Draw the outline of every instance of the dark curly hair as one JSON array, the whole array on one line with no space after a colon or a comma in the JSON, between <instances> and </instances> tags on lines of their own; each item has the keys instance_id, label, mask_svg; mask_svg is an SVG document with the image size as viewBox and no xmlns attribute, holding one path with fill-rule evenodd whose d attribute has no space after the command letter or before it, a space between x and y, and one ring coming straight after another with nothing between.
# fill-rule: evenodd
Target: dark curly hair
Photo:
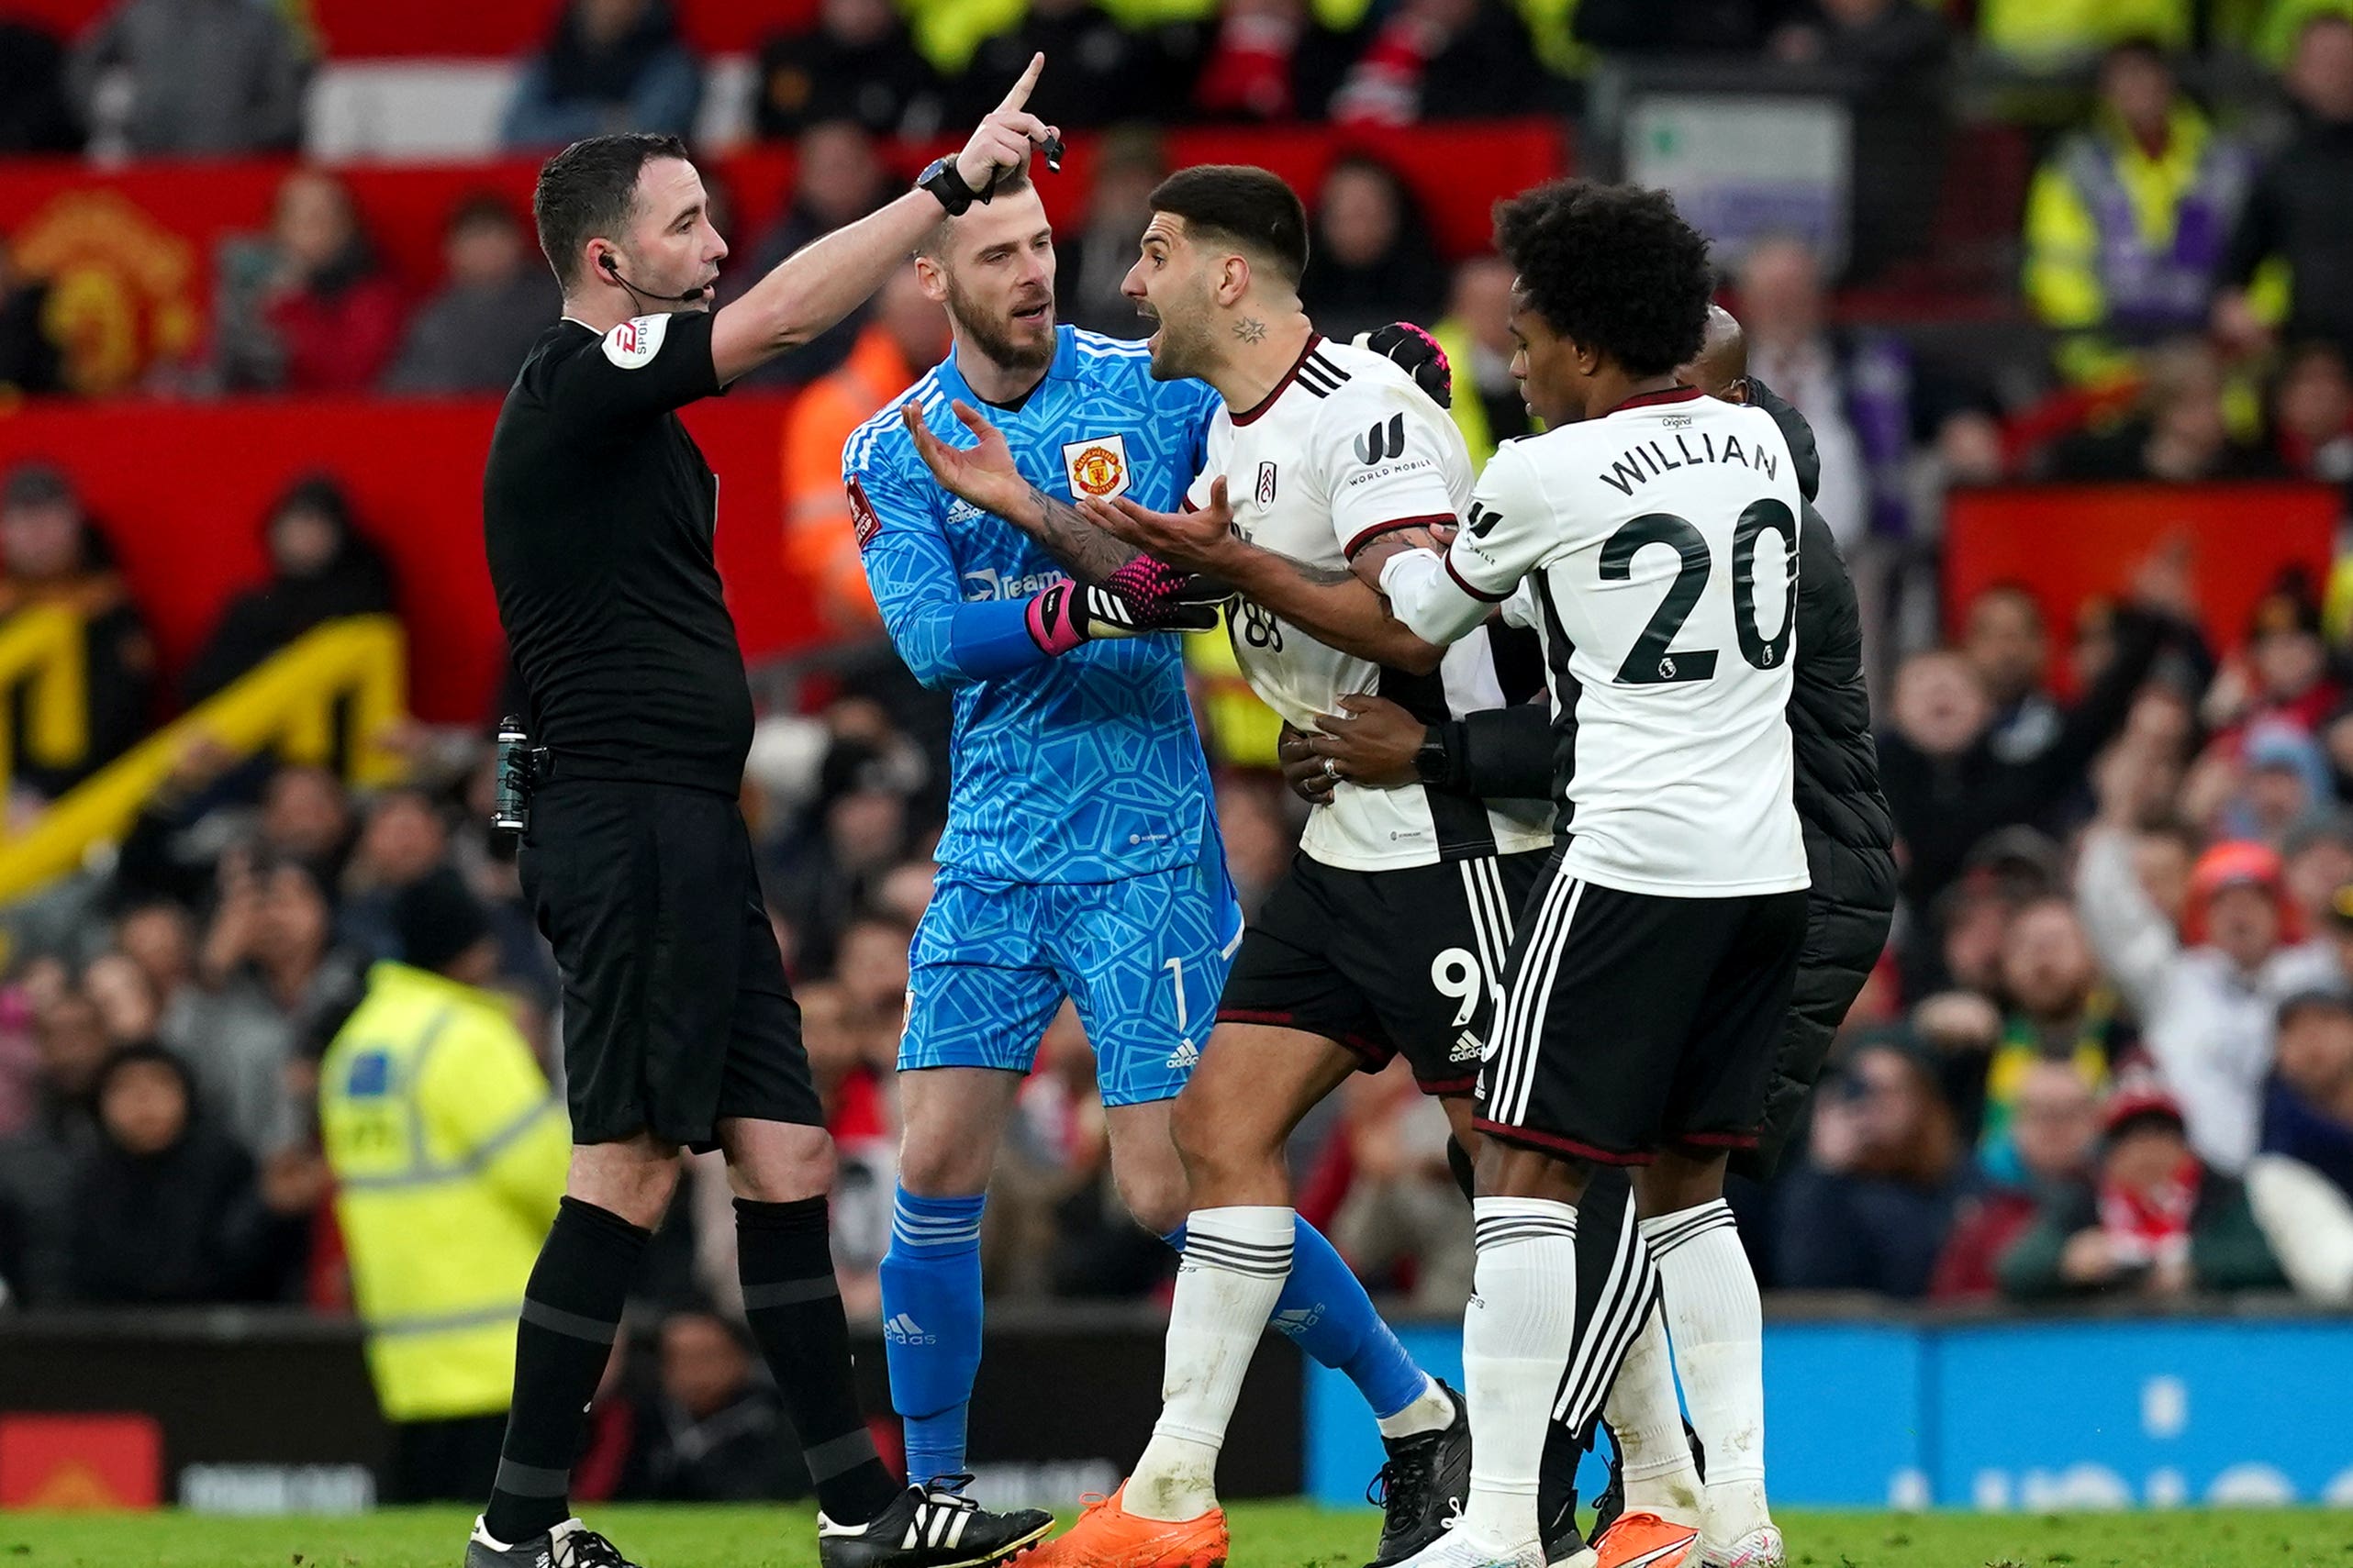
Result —
<instances>
[{"instance_id":1,"label":"dark curly hair","mask_svg":"<svg viewBox=\"0 0 2353 1568\"><path fill-rule=\"evenodd\" d=\"M1497 204L1497 247L1519 274L1518 288L1557 334L1609 356L1636 378L1667 374L1696 356L1703 342L1713 279L1706 240L1680 217L1667 192L1638 186L1565 179Z\"/></svg>"}]
</instances>

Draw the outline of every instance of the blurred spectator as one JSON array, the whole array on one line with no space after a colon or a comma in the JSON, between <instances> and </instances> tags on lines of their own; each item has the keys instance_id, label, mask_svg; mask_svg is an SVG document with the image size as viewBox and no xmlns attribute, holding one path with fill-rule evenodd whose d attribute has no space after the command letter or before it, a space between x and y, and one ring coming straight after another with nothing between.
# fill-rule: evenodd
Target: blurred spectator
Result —
<instances>
[{"instance_id":1,"label":"blurred spectator","mask_svg":"<svg viewBox=\"0 0 2353 1568\"><path fill-rule=\"evenodd\" d=\"M0 239L0 400L65 391L62 349L47 316L51 290L48 281L17 274L4 237ZM0 34L7 25L0 22Z\"/></svg>"},{"instance_id":2,"label":"blurred spectator","mask_svg":"<svg viewBox=\"0 0 2353 1568\"><path fill-rule=\"evenodd\" d=\"M1435 320L1444 306L1447 280L1418 205L1394 169L1367 154L1343 154L1325 173L1315 206L1309 263L1299 291L1306 310L1322 334L1342 340L1398 318L1421 323Z\"/></svg>"},{"instance_id":3,"label":"blurred spectator","mask_svg":"<svg viewBox=\"0 0 2353 1568\"><path fill-rule=\"evenodd\" d=\"M31 23L0 17L0 155L79 151L83 141L65 89L66 55L56 37Z\"/></svg>"},{"instance_id":4,"label":"blurred spectator","mask_svg":"<svg viewBox=\"0 0 2353 1568\"><path fill-rule=\"evenodd\" d=\"M852 120L833 120L810 124L797 139L795 181L790 204L755 246L753 265L733 282L736 289L745 288L806 245L869 214L896 195L871 135ZM752 372L738 384L798 387L835 369L847 359L866 322L867 309L863 306L789 355L782 356Z\"/></svg>"},{"instance_id":5,"label":"blurred spectator","mask_svg":"<svg viewBox=\"0 0 2353 1568\"><path fill-rule=\"evenodd\" d=\"M2334 898L2338 890L2353 884L2353 815L2340 809L2328 809L2309 817L2285 835L2281 847L2284 882L2303 929L2323 937L2334 917Z\"/></svg>"},{"instance_id":6,"label":"blurred spectator","mask_svg":"<svg viewBox=\"0 0 2353 1568\"><path fill-rule=\"evenodd\" d=\"M1957 1060L1952 1089L1966 1125L1975 1123L1979 1167L1995 1182L2018 1183L2024 1174L2014 1128L2024 1084L2036 1065L2053 1062L2069 1068L2091 1092L2105 1091L2113 1069L2137 1043L2134 1031L2119 1016L2118 999L2102 981L2087 936L2069 900L2056 893L2030 903L2012 916L2006 931L2002 965L2002 990L2009 1005L1999 1042L1988 1058Z\"/></svg>"},{"instance_id":7,"label":"blurred spectator","mask_svg":"<svg viewBox=\"0 0 2353 1568\"><path fill-rule=\"evenodd\" d=\"M892 762L864 741L838 742L826 765L827 780L817 801L803 815L801 828L784 847L768 884L772 900L793 915L800 973L816 974L837 971L854 984L859 978L845 962L836 965L836 943L887 873L909 852L907 799L891 777Z\"/></svg>"},{"instance_id":8,"label":"blurred spectator","mask_svg":"<svg viewBox=\"0 0 2353 1568\"><path fill-rule=\"evenodd\" d=\"M1947 25L1937 10L1912 0L1814 0L1771 37L1771 52L1783 61L1833 70L1851 117L1852 191L1848 203L1849 239L1846 278L1853 282L1875 276L1894 260L1919 255L1927 246L1940 193L1948 109L1943 71L1949 46Z\"/></svg>"},{"instance_id":9,"label":"blurred spectator","mask_svg":"<svg viewBox=\"0 0 2353 1568\"><path fill-rule=\"evenodd\" d=\"M1335 125L1399 125L1491 115L1496 105L1511 105L1515 112L1531 113L1552 105L1554 82L1540 64L1525 23L1507 0L1405 0L1379 22L1331 101L1330 116Z\"/></svg>"},{"instance_id":10,"label":"blurred spectator","mask_svg":"<svg viewBox=\"0 0 2353 1568\"><path fill-rule=\"evenodd\" d=\"M837 1169L831 1200L832 1244L838 1282L852 1318L879 1315L879 1265L889 1241L898 1134L889 1084L896 1060L898 1029L839 983L821 980L800 988L803 1036L829 1132L835 1140ZM728 1267L732 1270L732 1208L719 1218L728 1238ZM904 973L904 963L890 971L885 947L887 978Z\"/></svg>"},{"instance_id":11,"label":"blurred spectator","mask_svg":"<svg viewBox=\"0 0 2353 1568\"><path fill-rule=\"evenodd\" d=\"M2353 1005L2342 990L2313 991L2286 999L2280 1011L2276 1071L2267 1091L2260 1151L2250 1162L2246 1178L2250 1204L2285 1273L2301 1295L2340 1306L2353 1301Z\"/></svg>"},{"instance_id":12,"label":"blurred spectator","mask_svg":"<svg viewBox=\"0 0 2353 1568\"><path fill-rule=\"evenodd\" d=\"M500 196L485 193L465 198L453 209L445 232L443 254L448 281L438 294L427 300L410 324L405 344L384 384L386 391L421 394L506 391L538 336L561 315L560 293L527 239L512 207Z\"/></svg>"},{"instance_id":13,"label":"blurred spectator","mask_svg":"<svg viewBox=\"0 0 2353 1568\"><path fill-rule=\"evenodd\" d=\"M1982 590L1966 607L1963 651L1992 707L1986 738L1996 758L2012 764L2031 761L2057 740L2064 716L2047 686L2048 646L2041 606L2030 590L2016 583L2001 583Z\"/></svg>"},{"instance_id":14,"label":"blurred spectator","mask_svg":"<svg viewBox=\"0 0 2353 1568\"><path fill-rule=\"evenodd\" d=\"M981 40L958 83L956 124L979 117L996 107L1009 83L1018 78L1034 53L1043 51L1057 77L1051 92L1051 122L1065 129L1093 129L1124 120L1158 120L1176 108L1167 89L1180 80L1154 33L1124 26L1093 0L1031 0L1018 20Z\"/></svg>"},{"instance_id":15,"label":"blurred spectator","mask_svg":"<svg viewBox=\"0 0 2353 1568\"><path fill-rule=\"evenodd\" d=\"M854 918L842 930L838 942L836 973L845 995L853 1025L869 1032L869 1039L887 1039L892 1049L885 1060L892 1059L902 1022L913 932L887 916L870 911Z\"/></svg>"},{"instance_id":16,"label":"blurred spectator","mask_svg":"<svg viewBox=\"0 0 2353 1568\"><path fill-rule=\"evenodd\" d=\"M2109 431L2074 436L2060 443L2050 455L2054 479L2107 483L2137 482L2198 483L2276 476L2282 472L2271 455L2231 438L2225 406L2225 379L2219 361L2202 342L2189 340L2167 345L2147 355L2146 374L2135 414Z\"/></svg>"},{"instance_id":17,"label":"blurred spectator","mask_svg":"<svg viewBox=\"0 0 2353 1568\"><path fill-rule=\"evenodd\" d=\"M2109 812L2084 839L2078 869L2078 906L2103 967L2144 1022L2146 1043L2157 1067L2181 1095L2191 1144L2207 1163L2229 1174L2240 1172L2257 1146L2263 1084L2271 1066L2275 1011L2282 999L2300 991L2331 984L2338 977L2335 952L2324 942L2298 943L2297 914L2285 893L2279 856L2260 844L2218 844L2201 856L2192 876L2190 906L2180 934L2148 897L2132 867L2130 843Z\"/></svg>"},{"instance_id":18,"label":"blurred spectator","mask_svg":"<svg viewBox=\"0 0 2353 1568\"><path fill-rule=\"evenodd\" d=\"M2303 24L2285 81L2300 118L2295 137L2260 170L2222 267L2226 287L2215 301L2214 324L2225 339L2243 349L2267 341L2275 322L2289 340L2326 339L2353 358L2353 250L2344 239L2353 229L2353 18L2321 15Z\"/></svg>"},{"instance_id":19,"label":"blurred spectator","mask_svg":"<svg viewBox=\"0 0 2353 1568\"><path fill-rule=\"evenodd\" d=\"M2181 1106L2162 1087L2147 1082L2121 1084L2106 1106L2094 1178L2062 1188L2041 1204L2034 1225L2002 1256L1998 1270L2005 1295L2028 1300L2107 1290L2164 1298L2190 1292L2275 1288L2284 1282L2238 1182L2201 1163L2185 1135Z\"/></svg>"},{"instance_id":20,"label":"blurred spectator","mask_svg":"<svg viewBox=\"0 0 2353 1568\"><path fill-rule=\"evenodd\" d=\"M123 904L161 897L192 910L211 905L228 862L223 847L235 833L210 807L217 803L216 786L241 759L200 735L186 747L162 785L144 803L123 840L116 869L117 897ZM239 850L303 862L330 885L340 879L354 830L349 802L339 777L322 767L283 767L269 774L251 844L240 844Z\"/></svg>"},{"instance_id":21,"label":"blurred spectator","mask_svg":"<svg viewBox=\"0 0 2353 1568\"><path fill-rule=\"evenodd\" d=\"M28 685L20 684L8 696L8 743L17 787L51 799L114 759L144 736L150 724L154 660L153 646L127 586L114 569L113 550L87 516L65 473L43 462L26 462L10 472L0 490L0 620L37 606L67 610L84 623L86 749L79 761L49 762L31 748Z\"/></svg>"},{"instance_id":22,"label":"blurred spectator","mask_svg":"<svg viewBox=\"0 0 2353 1568\"><path fill-rule=\"evenodd\" d=\"M367 1331L370 1369L380 1407L395 1430L396 1494L406 1503L474 1496L485 1491L497 1464L516 1355L511 1318L563 1193L571 1154L568 1119L500 997L489 989L498 952L485 909L446 869L401 891L391 914L404 959L372 967L363 997L320 1062L318 1111L322 1146L337 1184L337 1217L351 1265L353 1304Z\"/></svg>"},{"instance_id":23,"label":"blurred spectator","mask_svg":"<svg viewBox=\"0 0 2353 1568\"><path fill-rule=\"evenodd\" d=\"M187 1057L208 1106L217 1107L223 1129L257 1159L266 1158L293 1141L308 1118L295 1103L294 1068L315 1063L360 996L362 976L357 957L333 944L333 915L326 886L313 868L298 861L258 859L240 848L222 856L220 897L198 956L199 991L173 1043Z\"/></svg>"},{"instance_id":24,"label":"blurred spectator","mask_svg":"<svg viewBox=\"0 0 2353 1568\"><path fill-rule=\"evenodd\" d=\"M2145 38L2110 48L2100 66L2098 108L2091 124L2064 139L2035 176L2025 217L2024 290L2038 318L2062 334L2057 363L2073 380L2089 381L2129 374L2131 362L2121 352L2202 329L2215 277L2253 177L2252 160L2238 144L2215 133L2205 115L2181 92L2164 50Z\"/></svg>"},{"instance_id":25,"label":"blurred spectator","mask_svg":"<svg viewBox=\"0 0 2353 1568\"><path fill-rule=\"evenodd\" d=\"M1867 1289L1904 1299L1924 1296L1957 1206L1979 1184L1932 1069L1912 1051L1886 1043L1859 1048L1815 1104L1808 1157L1782 1184L1777 1222L1776 1273L1780 1285L1798 1289Z\"/></svg>"},{"instance_id":26,"label":"blurred spectator","mask_svg":"<svg viewBox=\"0 0 2353 1568\"><path fill-rule=\"evenodd\" d=\"M32 1015L38 1073L28 1086L28 1118L13 1135L0 1141L0 1285L18 1301L44 1304L62 1299L68 1290L73 1174L96 1139L95 1090L99 1074L112 1050L95 1004L66 984L61 969L51 961L47 976L28 973L22 1000Z\"/></svg>"},{"instance_id":27,"label":"blurred spectator","mask_svg":"<svg viewBox=\"0 0 2353 1568\"><path fill-rule=\"evenodd\" d=\"M1057 302L1059 317L1083 328L1130 340L1148 335L1150 327L1121 288L1137 256L1138 239L1150 217L1149 195L1168 171L1157 132L1146 128L1125 128L1107 132L1098 146L1085 217L1079 226L1057 236Z\"/></svg>"},{"instance_id":28,"label":"blurred spectator","mask_svg":"<svg viewBox=\"0 0 2353 1568\"><path fill-rule=\"evenodd\" d=\"M1935 1300L1991 1297L2000 1293L1999 1263L2010 1247L2029 1229L2047 1195L2088 1179L2099 1133L2098 1098L2074 1062L2046 1058L2033 1061L2019 1076L2011 1130L2017 1165L2013 1176L1964 1201L1937 1261L1929 1293Z\"/></svg>"},{"instance_id":29,"label":"blurred spectator","mask_svg":"<svg viewBox=\"0 0 2353 1568\"><path fill-rule=\"evenodd\" d=\"M2287 568L2251 611L2243 649L2224 665L2201 702L2200 719L2220 736L2208 759L2253 762L2241 756L2258 729L2271 727L2307 736L2319 733L2335 715L2345 688L2333 672L2323 631L2321 607L2302 566ZM2196 820L2203 817L2194 786L2184 810Z\"/></svg>"},{"instance_id":30,"label":"blurred spectator","mask_svg":"<svg viewBox=\"0 0 2353 1568\"><path fill-rule=\"evenodd\" d=\"M342 880L338 935L358 953L372 959L401 959L406 955L395 912L406 892L439 873L453 877L449 828L432 795L419 787L398 787L379 794L370 804ZM504 947L493 929L494 949Z\"/></svg>"},{"instance_id":31,"label":"blurred spectator","mask_svg":"<svg viewBox=\"0 0 2353 1568\"><path fill-rule=\"evenodd\" d=\"M229 240L221 247L215 339L215 368L225 389L310 393L362 391L374 385L399 343L404 311L399 286L384 270L359 224L348 187L324 170L304 169L291 172L278 189L270 235Z\"/></svg>"},{"instance_id":32,"label":"blurred spectator","mask_svg":"<svg viewBox=\"0 0 2353 1568\"><path fill-rule=\"evenodd\" d=\"M1254 917L1267 895L1289 870L1299 836L1297 827L1285 814L1287 799L1265 775L1232 770L1225 772L1216 785L1216 806L1226 846L1228 868L1244 915Z\"/></svg>"},{"instance_id":33,"label":"blurred spectator","mask_svg":"<svg viewBox=\"0 0 2353 1568\"><path fill-rule=\"evenodd\" d=\"M72 90L95 156L224 155L294 150L298 142L307 63L284 11L247 0L122 0L77 43L69 69Z\"/></svg>"},{"instance_id":34,"label":"blurred spectator","mask_svg":"<svg viewBox=\"0 0 2353 1568\"><path fill-rule=\"evenodd\" d=\"M1221 0L1190 96L1193 112L1210 120L1282 121L1321 118L1333 93L1353 59L1353 40L1321 25L1303 0Z\"/></svg>"},{"instance_id":35,"label":"blurred spectator","mask_svg":"<svg viewBox=\"0 0 2353 1568\"><path fill-rule=\"evenodd\" d=\"M853 120L875 136L922 139L937 134L944 116L944 90L929 62L920 54L891 0L820 0L813 26L803 31L774 33L763 41L759 57L759 91L753 109L756 134L766 140L790 138L815 123L838 119Z\"/></svg>"},{"instance_id":36,"label":"blurred spectator","mask_svg":"<svg viewBox=\"0 0 2353 1568\"><path fill-rule=\"evenodd\" d=\"M830 630L841 636L872 635L881 623L864 569L842 474L843 450L855 428L947 355L952 345L947 315L928 295L912 263L894 273L874 298L871 318L841 367L816 381L795 401L784 423L783 473L786 512L783 556L789 571L814 592L817 610Z\"/></svg>"},{"instance_id":37,"label":"blurred spectator","mask_svg":"<svg viewBox=\"0 0 2353 1568\"><path fill-rule=\"evenodd\" d=\"M703 92L699 64L681 40L670 0L568 0L547 47L526 65L504 118L500 139L511 150L552 150L590 136L625 131L691 136Z\"/></svg>"},{"instance_id":38,"label":"blurred spectator","mask_svg":"<svg viewBox=\"0 0 2353 1568\"><path fill-rule=\"evenodd\" d=\"M2002 761L1985 734L1991 708L1973 665L1957 653L1932 652L1914 655L1899 669L1887 728L1879 738L1882 779L1904 851L1903 886L1915 912L1930 909L1984 836L2006 825L2033 822L2082 784L2092 758L2125 725L2135 695L2189 601L2185 565L2177 553L2164 550L2143 564L2136 588L2145 608L2124 607L2116 613L2118 651L2101 679L2063 719L2058 737L2027 762Z\"/></svg>"},{"instance_id":39,"label":"blurred spectator","mask_svg":"<svg viewBox=\"0 0 2353 1568\"><path fill-rule=\"evenodd\" d=\"M2275 455L2284 470L2294 475L2353 487L2353 373L2349 373L2347 352L2331 342L2309 341L2290 350L2272 386L2269 424Z\"/></svg>"},{"instance_id":40,"label":"blurred spectator","mask_svg":"<svg viewBox=\"0 0 2353 1568\"><path fill-rule=\"evenodd\" d=\"M1826 300L1819 265L1812 250L1801 239L1783 238L1759 241L1742 261L1738 274L1739 316L1747 334L1750 376L1764 382L1799 410L1814 432L1822 463L1816 506L1844 547L1851 548L1868 529L1871 498L1865 454L1848 409L1849 377L1826 331Z\"/></svg>"},{"instance_id":41,"label":"blurred spectator","mask_svg":"<svg viewBox=\"0 0 2353 1568\"><path fill-rule=\"evenodd\" d=\"M1465 1203L1448 1165L1448 1121L1437 1102L1419 1091L1404 1063L1394 1062L1381 1073L1355 1074L1343 1085L1339 1125L1328 1140L1325 1157L1346 1162L1345 1195L1329 1226L1333 1243L1377 1294L1401 1296L1414 1316L1436 1316L1459 1310L1470 1296L1475 1260L1468 1230L1461 1224Z\"/></svg>"},{"instance_id":42,"label":"blurred spectator","mask_svg":"<svg viewBox=\"0 0 2353 1568\"><path fill-rule=\"evenodd\" d=\"M100 1135L76 1169L72 1204L71 1284L75 1299L93 1304L204 1304L274 1298L305 1244L309 1212L323 1190L314 1163L300 1155L274 1163L258 1183L251 1158L202 1117L194 1082L179 1057L156 1045L121 1049L102 1068L95 1089Z\"/></svg>"},{"instance_id":43,"label":"blurred spectator","mask_svg":"<svg viewBox=\"0 0 2353 1568\"><path fill-rule=\"evenodd\" d=\"M1455 271L1445 316L1433 327L1433 333L1448 355L1454 376L1451 413L1470 450L1474 464L1481 467L1500 442L1529 432L1533 425L1522 393L1510 368L1516 348L1509 329L1510 297L1514 272L1509 261L1489 254L1465 261Z\"/></svg>"},{"instance_id":44,"label":"blurred spectator","mask_svg":"<svg viewBox=\"0 0 2353 1568\"><path fill-rule=\"evenodd\" d=\"M189 665L184 684L186 703L192 706L206 700L323 623L345 617L392 613L396 608L391 570L382 552L356 526L349 498L333 476L315 474L299 480L279 497L264 519L263 540L272 568L269 582L234 595Z\"/></svg>"},{"instance_id":45,"label":"blurred spectator","mask_svg":"<svg viewBox=\"0 0 2353 1568\"><path fill-rule=\"evenodd\" d=\"M713 1310L696 1308L671 1313L660 1326L659 1387L649 1407L639 1412L635 1442L617 1495L627 1499L664 1502L742 1503L806 1495L808 1479L774 1388L754 1379L754 1362L741 1329Z\"/></svg>"}]
</instances>

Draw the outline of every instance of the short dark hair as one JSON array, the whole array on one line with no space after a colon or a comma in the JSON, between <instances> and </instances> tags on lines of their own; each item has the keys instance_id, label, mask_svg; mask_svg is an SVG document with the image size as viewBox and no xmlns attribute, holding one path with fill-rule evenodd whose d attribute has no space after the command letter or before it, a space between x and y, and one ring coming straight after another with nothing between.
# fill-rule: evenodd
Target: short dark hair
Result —
<instances>
[{"instance_id":1,"label":"short dark hair","mask_svg":"<svg viewBox=\"0 0 2353 1568\"><path fill-rule=\"evenodd\" d=\"M629 133L594 137L573 143L543 164L533 195L533 211L541 247L563 287L568 291L578 282L581 249L589 238L619 234L631 216L635 187L644 164L663 158L689 159L685 142L674 134Z\"/></svg>"},{"instance_id":2,"label":"short dark hair","mask_svg":"<svg viewBox=\"0 0 2353 1568\"><path fill-rule=\"evenodd\" d=\"M1203 165L1180 170L1162 182L1150 195L1150 207L1185 219L1188 232L1210 235L1270 261L1285 282L1295 289L1304 272L1309 256L1308 221L1301 199L1282 178L1262 168L1235 165Z\"/></svg>"},{"instance_id":3,"label":"short dark hair","mask_svg":"<svg viewBox=\"0 0 2353 1568\"><path fill-rule=\"evenodd\" d=\"M1664 376L1695 357L1704 342L1713 278L1706 240L1681 217L1666 192L1633 185L1569 180L1547 183L1496 206L1497 247L1518 272L1517 287L1557 334L1613 358L1630 375Z\"/></svg>"}]
</instances>

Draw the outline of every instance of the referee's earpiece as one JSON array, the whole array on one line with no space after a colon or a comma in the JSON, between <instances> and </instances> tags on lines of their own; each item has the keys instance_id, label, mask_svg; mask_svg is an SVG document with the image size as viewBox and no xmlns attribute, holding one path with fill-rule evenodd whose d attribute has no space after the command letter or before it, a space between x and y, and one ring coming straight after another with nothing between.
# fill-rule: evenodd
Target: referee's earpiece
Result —
<instances>
[{"instance_id":1,"label":"referee's earpiece","mask_svg":"<svg viewBox=\"0 0 2353 1568\"><path fill-rule=\"evenodd\" d=\"M604 269L618 282L621 281L619 273L617 260L610 251L602 254L601 261Z\"/></svg>"}]
</instances>

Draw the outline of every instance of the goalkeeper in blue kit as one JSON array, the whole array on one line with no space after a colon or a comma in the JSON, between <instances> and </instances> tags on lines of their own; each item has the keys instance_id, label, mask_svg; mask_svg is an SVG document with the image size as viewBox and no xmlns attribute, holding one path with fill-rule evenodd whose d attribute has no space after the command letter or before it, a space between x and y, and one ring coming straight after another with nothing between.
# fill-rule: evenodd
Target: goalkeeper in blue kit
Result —
<instances>
[{"instance_id":1,"label":"goalkeeper in blue kit","mask_svg":"<svg viewBox=\"0 0 2353 1568\"><path fill-rule=\"evenodd\" d=\"M1199 382L1154 380L1147 349L1055 323L1052 233L1036 192L1019 175L938 227L917 253L921 284L948 308L956 344L947 359L853 434L843 453L843 473L866 573L892 640L919 680L953 692L953 779L937 889L913 942L907 1025L898 1060L905 1131L890 1248L880 1270L890 1380L912 1476L954 1478L965 1473L966 1411L982 1350L981 1226L987 1177L1043 1032L1065 996L1074 1003L1096 1054L1115 1184L1137 1220L1182 1249L1187 1183L1169 1129L1171 1104L1199 1061L1242 929L1174 632L1215 625L1214 594L1094 528L1072 502L1127 495L1150 508L1175 508L1199 471L1217 395ZM1467 1433L1455 1396L1414 1365L1328 1240L1301 1221L1275 1321L1319 1362L1346 1373L1366 1397L1389 1448L1388 1508L1401 1556L1438 1535L1467 1469ZM951 495L933 472L961 478L976 461L1020 473L987 511Z\"/></svg>"}]
</instances>

